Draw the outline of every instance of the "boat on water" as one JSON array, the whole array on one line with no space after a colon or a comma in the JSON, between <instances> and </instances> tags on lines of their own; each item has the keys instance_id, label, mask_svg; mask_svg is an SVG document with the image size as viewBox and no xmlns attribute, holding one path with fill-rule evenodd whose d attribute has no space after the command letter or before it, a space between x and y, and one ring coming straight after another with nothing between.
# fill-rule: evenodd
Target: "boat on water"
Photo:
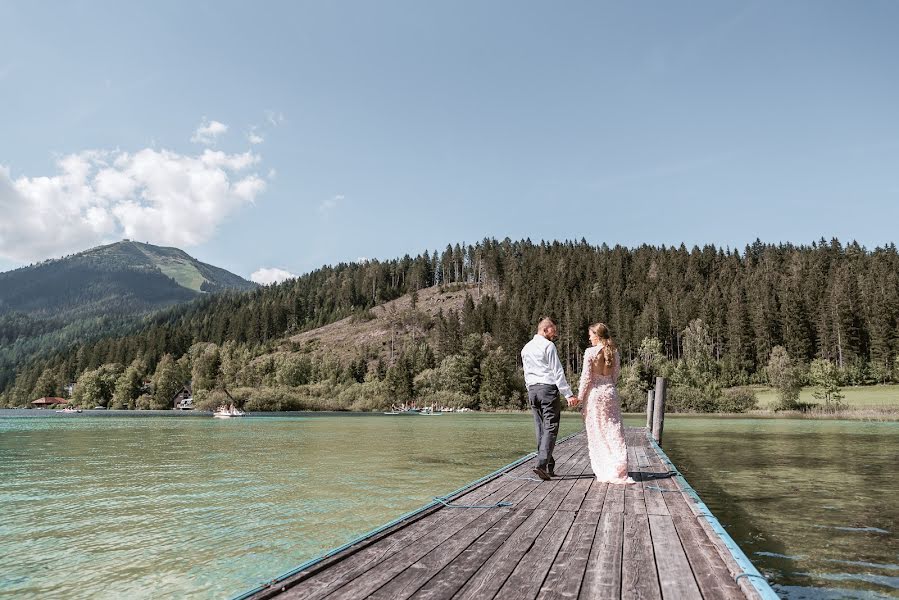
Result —
<instances>
[{"instance_id":1,"label":"boat on water","mask_svg":"<svg viewBox=\"0 0 899 600\"><path fill-rule=\"evenodd\" d=\"M413 405L409 406L404 405L400 406L394 406L388 411L386 411L382 414L397 416L421 415L428 416L436 416L442 414L443 410L435 406L437 405L419 408Z\"/></svg>"},{"instance_id":2,"label":"boat on water","mask_svg":"<svg viewBox=\"0 0 899 600\"><path fill-rule=\"evenodd\" d=\"M65 408L60 410L56 410L55 413L69 414L80 413L83 411L79 408L67 407Z\"/></svg>"},{"instance_id":3,"label":"boat on water","mask_svg":"<svg viewBox=\"0 0 899 600\"><path fill-rule=\"evenodd\" d=\"M223 405L218 408L213 414L213 418L223 418L242 417L247 416L245 412L238 409L232 405L228 406L227 407Z\"/></svg>"},{"instance_id":4,"label":"boat on water","mask_svg":"<svg viewBox=\"0 0 899 600\"><path fill-rule=\"evenodd\" d=\"M399 416L418 415L422 411L413 405L405 405L397 406L393 405L389 411L386 411L382 414L389 415Z\"/></svg>"}]
</instances>

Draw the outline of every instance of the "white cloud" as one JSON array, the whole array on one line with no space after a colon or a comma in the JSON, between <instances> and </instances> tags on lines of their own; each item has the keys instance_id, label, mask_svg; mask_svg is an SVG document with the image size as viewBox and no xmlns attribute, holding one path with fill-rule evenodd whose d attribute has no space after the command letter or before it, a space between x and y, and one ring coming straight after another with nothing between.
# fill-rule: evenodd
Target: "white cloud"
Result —
<instances>
[{"instance_id":1,"label":"white cloud","mask_svg":"<svg viewBox=\"0 0 899 600\"><path fill-rule=\"evenodd\" d=\"M247 171L261 161L254 153L232 154L207 149L198 155L187 155L165 150L146 148L133 153L119 151L85 151L65 156L57 161L57 172L51 175L13 178L8 168L0 166L0 257L20 262L30 262L73 252L124 237L179 247L195 246L210 239L224 220L243 206L250 204L266 189L266 179Z\"/></svg>"},{"instance_id":2,"label":"white cloud","mask_svg":"<svg viewBox=\"0 0 899 600\"><path fill-rule=\"evenodd\" d=\"M339 204L346 198L342 195L336 195L331 198L324 201L320 204L318 209L321 214L326 215L339 206Z\"/></svg>"},{"instance_id":3,"label":"white cloud","mask_svg":"<svg viewBox=\"0 0 899 600\"><path fill-rule=\"evenodd\" d=\"M258 133L256 127L252 127L248 133L247 138L250 144L256 145L260 144L264 142L264 137Z\"/></svg>"},{"instance_id":4,"label":"white cloud","mask_svg":"<svg viewBox=\"0 0 899 600\"><path fill-rule=\"evenodd\" d=\"M278 268L260 268L251 274L250 280L261 285L268 285L281 282L285 280L295 278L296 275L286 270Z\"/></svg>"},{"instance_id":5,"label":"white cloud","mask_svg":"<svg viewBox=\"0 0 899 600\"><path fill-rule=\"evenodd\" d=\"M283 113L271 110L267 110L265 113L267 122L273 126L278 126L284 122L285 120Z\"/></svg>"},{"instance_id":6,"label":"white cloud","mask_svg":"<svg viewBox=\"0 0 899 600\"><path fill-rule=\"evenodd\" d=\"M200 125L195 131L191 139L192 142L199 143L206 145L212 145L216 142L217 138L227 132L228 128L226 124L214 120L210 121L204 118Z\"/></svg>"}]
</instances>

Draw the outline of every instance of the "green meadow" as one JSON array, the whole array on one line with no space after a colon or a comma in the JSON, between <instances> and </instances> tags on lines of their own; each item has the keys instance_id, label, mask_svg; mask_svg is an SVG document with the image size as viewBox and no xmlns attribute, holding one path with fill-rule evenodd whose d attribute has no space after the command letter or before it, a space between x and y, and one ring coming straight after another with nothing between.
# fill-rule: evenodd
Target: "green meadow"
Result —
<instances>
[{"instance_id":1,"label":"green meadow","mask_svg":"<svg viewBox=\"0 0 899 600\"><path fill-rule=\"evenodd\" d=\"M899 408L899 385L854 386L841 388L841 392L844 396L842 402L850 408L889 408L894 407ZM777 397L776 392L773 388L765 387L755 387L760 409L769 409L776 403ZM811 387L804 387L801 392L800 401L804 403L814 403L823 404L823 400L815 399L814 394L817 388Z\"/></svg>"}]
</instances>

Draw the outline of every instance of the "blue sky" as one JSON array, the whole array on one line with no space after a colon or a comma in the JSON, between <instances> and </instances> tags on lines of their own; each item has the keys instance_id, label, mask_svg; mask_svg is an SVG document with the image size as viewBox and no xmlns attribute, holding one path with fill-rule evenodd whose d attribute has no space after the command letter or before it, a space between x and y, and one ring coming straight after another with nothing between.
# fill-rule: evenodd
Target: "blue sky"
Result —
<instances>
[{"instance_id":1,"label":"blue sky","mask_svg":"<svg viewBox=\"0 0 899 600\"><path fill-rule=\"evenodd\" d=\"M264 267L300 274L325 264L365 257L386 258L483 238L581 239L598 244L717 244L740 248L755 239L809 243L822 237L857 240L870 248L895 241L899 210L899 3L893 2L462 2L0 2L0 271L124 237L183 247L194 256L246 276Z\"/></svg>"}]
</instances>

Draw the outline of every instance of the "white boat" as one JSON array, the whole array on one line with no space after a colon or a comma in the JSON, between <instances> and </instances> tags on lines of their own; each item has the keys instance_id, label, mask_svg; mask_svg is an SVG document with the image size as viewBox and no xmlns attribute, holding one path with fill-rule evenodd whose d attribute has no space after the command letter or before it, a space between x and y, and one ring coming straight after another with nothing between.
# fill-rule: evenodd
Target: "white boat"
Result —
<instances>
[{"instance_id":1,"label":"white boat","mask_svg":"<svg viewBox=\"0 0 899 600\"><path fill-rule=\"evenodd\" d=\"M80 413L83 411L80 409L73 408L69 407L67 407L61 410L56 410L55 413L72 414L76 413Z\"/></svg>"},{"instance_id":2,"label":"white boat","mask_svg":"<svg viewBox=\"0 0 899 600\"><path fill-rule=\"evenodd\" d=\"M386 411L382 414L389 415L398 415L403 416L412 415L416 415L420 414L420 409L410 406L403 405L401 406L392 406L390 411Z\"/></svg>"},{"instance_id":3,"label":"white boat","mask_svg":"<svg viewBox=\"0 0 899 600\"><path fill-rule=\"evenodd\" d=\"M221 406L214 412L213 417L216 418L223 418L242 417L247 416L245 412L238 409L232 405L228 407Z\"/></svg>"}]
</instances>

